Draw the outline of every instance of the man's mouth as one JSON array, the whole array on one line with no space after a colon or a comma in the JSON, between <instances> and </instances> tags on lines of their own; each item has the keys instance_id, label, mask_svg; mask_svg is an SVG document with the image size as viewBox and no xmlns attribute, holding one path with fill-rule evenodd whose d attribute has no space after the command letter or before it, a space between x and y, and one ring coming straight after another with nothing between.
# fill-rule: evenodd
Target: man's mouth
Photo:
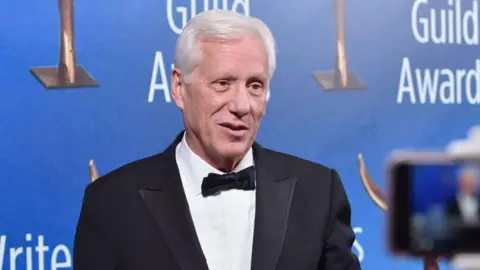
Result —
<instances>
[{"instance_id":1,"label":"man's mouth","mask_svg":"<svg viewBox=\"0 0 480 270\"><path fill-rule=\"evenodd\" d=\"M220 126L227 128L234 131L239 131L248 130L248 126L242 123L232 123L226 122L228 123L221 123Z\"/></svg>"}]
</instances>

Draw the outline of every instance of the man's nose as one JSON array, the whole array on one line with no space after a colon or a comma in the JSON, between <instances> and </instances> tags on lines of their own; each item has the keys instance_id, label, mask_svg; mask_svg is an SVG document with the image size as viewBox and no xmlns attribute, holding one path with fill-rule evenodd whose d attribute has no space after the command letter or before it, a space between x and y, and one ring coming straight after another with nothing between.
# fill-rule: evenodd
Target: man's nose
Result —
<instances>
[{"instance_id":1,"label":"man's nose","mask_svg":"<svg viewBox=\"0 0 480 270\"><path fill-rule=\"evenodd\" d=\"M238 117L242 117L250 112L250 97L248 91L248 90L245 86L241 86L236 89L235 90L232 97L229 107L230 112L234 114Z\"/></svg>"}]
</instances>

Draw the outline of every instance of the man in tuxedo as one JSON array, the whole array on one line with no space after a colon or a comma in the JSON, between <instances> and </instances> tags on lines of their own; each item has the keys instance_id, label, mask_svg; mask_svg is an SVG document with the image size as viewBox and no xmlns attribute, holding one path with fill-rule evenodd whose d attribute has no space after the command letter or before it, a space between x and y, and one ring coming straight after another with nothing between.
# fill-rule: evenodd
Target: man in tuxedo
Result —
<instances>
[{"instance_id":1,"label":"man in tuxedo","mask_svg":"<svg viewBox=\"0 0 480 270\"><path fill-rule=\"evenodd\" d=\"M446 207L447 216L449 227L449 236L451 240L450 249L455 251L474 250L478 244L479 239L478 234L478 227L480 224L480 206L477 192L478 178L478 168L468 166L462 169L457 177L458 181L457 194L447 202Z\"/></svg>"},{"instance_id":2,"label":"man in tuxedo","mask_svg":"<svg viewBox=\"0 0 480 270\"><path fill-rule=\"evenodd\" d=\"M359 261L351 250L355 237L351 224L351 208L339 176L335 170L312 162L264 148L254 141L265 111L267 94L276 63L274 38L266 25L257 19L221 9L198 14L186 26L177 41L175 53L175 68L171 75L173 99L183 114L185 129L164 152L128 164L102 177L87 187L75 237L74 252L74 269L79 270L265 270L360 270Z\"/></svg>"},{"instance_id":3,"label":"man in tuxedo","mask_svg":"<svg viewBox=\"0 0 480 270\"><path fill-rule=\"evenodd\" d=\"M480 208L477 191L478 179L478 175L477 168L467 167L460 171L458 179L458 188L456 196L450 199L447 204L447 214L452 221L460 226L478 224L479 220Z\"/></svg>"}]
</instances>

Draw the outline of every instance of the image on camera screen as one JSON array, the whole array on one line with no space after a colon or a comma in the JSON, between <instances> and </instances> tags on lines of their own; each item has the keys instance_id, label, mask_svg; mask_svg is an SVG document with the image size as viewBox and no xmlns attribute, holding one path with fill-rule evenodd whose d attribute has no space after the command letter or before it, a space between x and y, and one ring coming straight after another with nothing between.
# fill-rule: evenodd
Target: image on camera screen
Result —
<instances>
[{"instance_id":1,"label":"image on camera screen","mask_svg":"<svg viewBox=\"0 0 480 270\"><path fill-rule=\"evenodd\" d=\"M455 164L431 164L413 165L409 168L410 188L410 205L409 209L410 217L410 248L415 251L426 252L444 252L480 250L480 164Z\"/></svg>"}]
</instances>

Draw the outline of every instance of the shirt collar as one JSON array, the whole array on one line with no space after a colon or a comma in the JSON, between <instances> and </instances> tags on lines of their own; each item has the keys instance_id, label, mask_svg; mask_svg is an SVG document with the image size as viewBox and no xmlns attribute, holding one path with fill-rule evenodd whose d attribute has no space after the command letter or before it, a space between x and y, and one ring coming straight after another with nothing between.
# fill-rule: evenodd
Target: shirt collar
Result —
<instances>
[{"instance_id":1,"label":"shirt collar","mask_svg":"<svg viewBox=\"0 0 480 270\"><path fill-rule=\"evenodd\" d=\"M181 141L178 146L177 151L177 156L179 164L180 170L185 170L180 172L182 176L186 178L185 181L189 187L191 189L197 194L201 194L201 187L204 176L205 178L209 173L224 174L226 173L220 171L209 164L191 150L186 140L186 132L185 132ZM252 148L250 148L242 159L239 163L233 170L233 172L237 172L244 169L254 165L254 161Z\"/></svg>"}]
</instances>

